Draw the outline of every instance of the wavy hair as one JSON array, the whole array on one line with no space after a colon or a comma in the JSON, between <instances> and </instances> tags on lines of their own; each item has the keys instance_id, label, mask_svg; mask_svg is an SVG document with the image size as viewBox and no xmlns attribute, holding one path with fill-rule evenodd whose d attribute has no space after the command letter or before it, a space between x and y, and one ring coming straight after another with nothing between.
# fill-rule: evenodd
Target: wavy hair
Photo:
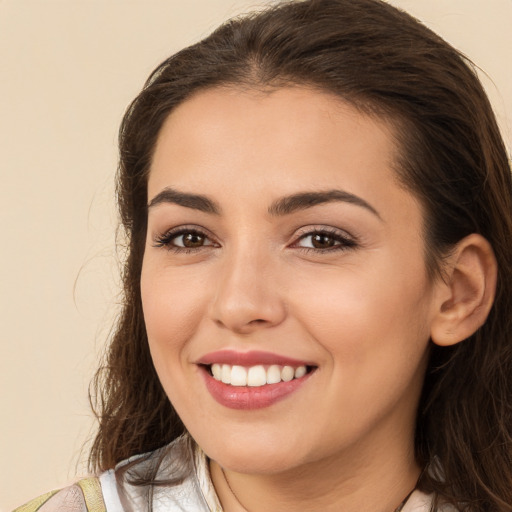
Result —
<instances>
[{"instance_id":1,"label":"wavy hair","mask_svg":"<svg viewBox=\"0 0 512 512\"><path fill-rule=\"evenodd\" d=\"M420 200L425 211L424 230L427 269L433 279L439 272L443 256L463 237L475 232L484 236L492 245L499 266L496 300L485 324L472 337L452 347L431 346L430 360L418 412L415 445L417 461L424 466L436 460L444 474L424 472L418 486L426 492L434 492L462 510L512 512L512 186L509 160L492 110L471 62L450 45L411 16L379 0L308 0L281 3L262 12L231 20L203 40L175 54L158 66L125 114L119 134L120 160L117 182L117 196L127 252L123 273L124 307L113 332L104 363L96 375L91 392L100 426L90 454L90 465L97 470L109 469L122 459L164 446L186 430L162 389L151 360L141 304L140 279L147 220L147 179L156 140L163 122L175 107L197 92L219 86L255 89L301 85L336 94L363 112L391 122L399 154L395 170L402 184Z\"/></svg>"}]
</instances>

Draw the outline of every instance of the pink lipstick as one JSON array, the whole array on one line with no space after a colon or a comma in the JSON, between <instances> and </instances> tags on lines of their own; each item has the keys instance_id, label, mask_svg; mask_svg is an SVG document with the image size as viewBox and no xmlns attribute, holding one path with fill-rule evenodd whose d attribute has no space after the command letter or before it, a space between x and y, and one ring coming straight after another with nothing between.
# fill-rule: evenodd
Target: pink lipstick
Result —
<instances>
[{"instance_id":1,"label":"pink lipstick","mask_svg":"<svg viewBox=\"0 0 512 512\"><path fill-rule=\"evenodd\" d=\"M230 350L226 350L206 354L197 361L209 392L216 401L225 406L234 409L257 409L268 407L292 394L304 384L317 367L307 362L267 352L252 351L244 353Z\"/></svg>"},{"instance_id":2,"label":"pink lipstick","mask_svg":"<svg viewBox=\"0 0 512 512\"><path fill-rule=\"evenodd\" d=\"M240 352L232 350L222 350L209 353L201 357L196 364L209 365L215 363L245 366L264 365L273 365L273 364L285 366L286 365L297 367L302 365L309 366L313 366L312 363L280 355L267 352L258 351Z\"/></svg>"}]
</instances>

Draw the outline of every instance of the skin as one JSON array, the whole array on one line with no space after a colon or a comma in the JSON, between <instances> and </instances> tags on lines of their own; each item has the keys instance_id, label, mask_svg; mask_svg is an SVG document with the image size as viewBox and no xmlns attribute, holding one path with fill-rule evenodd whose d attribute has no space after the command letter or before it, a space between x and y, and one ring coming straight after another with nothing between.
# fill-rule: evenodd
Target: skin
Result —
<instances>
[{"instance_id":1,"label":"skin","mask_svg":"<svg viewBox=\"0 0 512 512\"><path fill-rule=\"evenodd\" d=\"M397 183L393 169L396 153L390 127L384 122L365 116L335 96L304 88L287 88L267 92L216 88L198 93L175 109L161 129L148 181L148 204L166 188L209 197L220 210L217 214L163 200L149 207L148 232L141 278L142 300L151 353L163 387L192 436L211 459L212 478L226 511L243 510L228 488L219 467L223 467L232 488L247 510L393 511L414 485L420 471L413 457L413 439L416 410L424 375L431 328L439 308L440 285L426 276L422 209L414 197ZM220 405L210 396L196 362L206 353L221 349L266 351L314 363L316 370L298 391L272 406L256 410L233 410ZM269 214L269 206L287 195L338 189L362 198L367 206L337 199L282 215ZM191 251L174 247L184 242L181 236L162 238L172 229L182 226L204 233L204 243ZM332 247L313 250L311 233L326 230Z\"/></svg>"}]
</instances>

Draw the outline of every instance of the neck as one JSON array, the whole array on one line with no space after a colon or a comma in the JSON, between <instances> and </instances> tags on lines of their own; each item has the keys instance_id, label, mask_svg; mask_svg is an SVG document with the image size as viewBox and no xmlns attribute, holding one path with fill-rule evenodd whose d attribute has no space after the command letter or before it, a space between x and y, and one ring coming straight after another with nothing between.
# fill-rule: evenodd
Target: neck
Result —
<instances>
[{"instance_id":1,"label":"neck","mask_svg":"<svg viewBox=\"0 0 512 512\"><path fill-rule=\"evenodd\" d=\"M393 453L397 456L390 458L387 445L380 453L376 452L355 459L347 454L303 465L297 468L277 474L249 474L223 469L214 461L210 463L212 478L225 512L259 512L271 510L291 510L336 512L340 510L347 512L359 512L363 510L378 512L393 512L414 487L420 474L420 469L414 459L412 450Z\"/></svg>"}]
</instances>

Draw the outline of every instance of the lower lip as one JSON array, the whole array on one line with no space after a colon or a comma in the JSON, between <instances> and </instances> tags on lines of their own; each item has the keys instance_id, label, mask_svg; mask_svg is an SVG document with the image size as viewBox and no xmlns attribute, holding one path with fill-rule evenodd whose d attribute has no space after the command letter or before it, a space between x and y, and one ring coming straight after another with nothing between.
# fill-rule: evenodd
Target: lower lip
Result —
<instances>
[{"instance_id":1,"label":"lower lip","mask_svg":"<svg viewBox=\"0 0 512 512\"><path fill-rule=\"evenodd\" d=\"M215 400L222 405L231 409L248 410L260 409L268 407L288 397L300 388L306 381L313 372L310 372L303 377L294 379L288 382L282 382L275 384L269 384L257 387L233 386L223 383L213 378L206 368L202 368L202 372L205 379L207 389Z\"/></svg>"}]
</instances>

